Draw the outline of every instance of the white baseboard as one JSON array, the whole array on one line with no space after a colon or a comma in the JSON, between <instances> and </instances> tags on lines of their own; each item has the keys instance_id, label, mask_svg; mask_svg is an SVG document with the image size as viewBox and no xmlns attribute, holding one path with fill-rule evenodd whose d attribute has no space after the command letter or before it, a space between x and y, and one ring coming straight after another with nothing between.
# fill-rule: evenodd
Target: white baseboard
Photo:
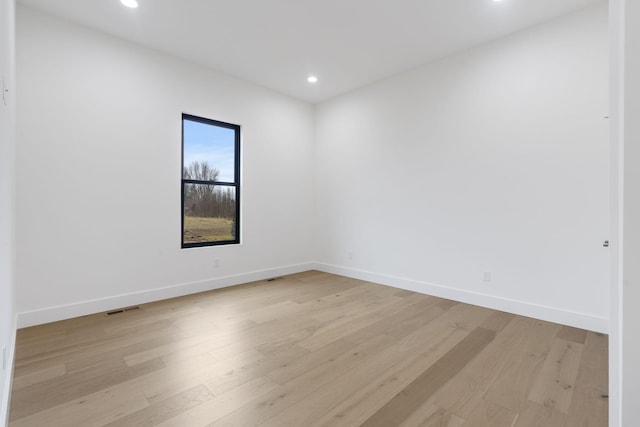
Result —
<instances>
[{"instance_id":1,"label":"white baseboard","mask_svg":"<svg viewBox=\"0 0 640 427\"><path fill-rule=\"evenodd\" d=\"M2 385L4 392L2 395L2 400L0 403L0 425L8 427L11 392L11 388L13 376L15 355L15 348L17 324L17 316L15 316L11 330L11 334L9 341L9 346L7 350L7 360L6 371L3 384Z\"/></svg>"},{"instance_id":2,"label":"white baseboard","mask_svg":"<svg viewBox=\"0 0 640 427\"><path fill-rule=\"evenodd\" d=\"M408 279L391 276L340 266L322 263L316 263L315 268L320 271L344 276L439 297L488 308L574 327L607 334L609 330L609 319L582 313L569 311L556 307L534 304L527 302L479 293Z\"/></svg>"},{"instance_id":3,"label":"white baseboard","mask_svg":"<svg viewBox=\"0 0 640 427\"><path fill-rule=\"evenodd\" d=\"M145 291L86 301L70 304L50 307L43 309L18 313L17 328L22 328L112 310L118 308L130 306L207 291L274 277L307 271L313 269L316 264L310 263L299 264L268 269L188 283Z\"/></svg>"},{"instance_id":4,"label":"white baseboard","mask_svg":"<svg viewBox=\"0 0 640 427\"><path fill-rule=\"evenodd\" d=\"M453 288L445 286L345 267L322 263L304 263L295 265L279 267L162 288L99 299L19 313L17 320L17 327L22 328L107 311L114 309L197 293L274 277L316 269L321 271L453 300L570 326L602 333L609 333L609 319L588 314L569 311L556 307L534 304L527 302Z\"/></svg>"}]
</instances>

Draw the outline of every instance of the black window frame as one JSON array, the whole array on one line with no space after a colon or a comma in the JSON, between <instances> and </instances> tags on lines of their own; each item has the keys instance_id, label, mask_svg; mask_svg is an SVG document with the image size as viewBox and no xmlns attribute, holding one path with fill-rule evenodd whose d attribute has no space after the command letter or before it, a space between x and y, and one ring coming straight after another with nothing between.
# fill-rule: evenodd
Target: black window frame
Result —
<instances>
[{"instance_id":1,"label":"black window frame","mask_svg":"<svg viewBox=\"0 0 640 427\"><path fill-rule=\"evenodd\" d=\"M180 171L181 179L181 249L190 248L215 246L236 244L240 244L240 222L241 218L240 211L240 155L241 127L238 125L184 113L182 113L181 122L181 167ZM208 241L198 242L185 242L184 236L185 218L185 184L196 184L228 187L235 188L235 238L231 240ZM208 181L189 179L184 179L184 128L185 120L230 129L234 131L234 182L216 181Z\"/></svg>"}]
</instances>

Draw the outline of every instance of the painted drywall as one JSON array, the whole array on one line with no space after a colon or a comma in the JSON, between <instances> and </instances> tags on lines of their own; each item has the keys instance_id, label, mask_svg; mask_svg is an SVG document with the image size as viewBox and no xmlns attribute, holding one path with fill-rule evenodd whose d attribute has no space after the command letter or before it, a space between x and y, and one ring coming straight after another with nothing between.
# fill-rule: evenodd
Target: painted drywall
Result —
<instances>
[{"instance_id":1,"label":"painted drywall","mask_svg":"<svg viewBox=\"0 0 640 427\"><path fill-rule=\"evenodd\" d=\"M622 251L623 233L622 224L623 178L622 174L624 169L623 147L624 105L624 78L623 74L624 64L624 0L611 0L609 4L610 84L610 207L611 238L610 269L610 317L609 340L609 426L620 426L622 414L622 366L621 362L622 346L622 303L621 299L622 293Z\"/></svg>"},{"instance_id":2,"label":"painted drywall","mask_svg":"<svg viewBox=\"0 0 640 427\"><path fill-rule=\"evenodd\" d=\"M621 297L622 341L622 369L621 373L622 387L622 426L636 426L640 417L640 409L637 404L640 393L640 368L638 364L640 357L640 312L638 308L640 304L640 171L640 124L638 120L640 112L640 29L637 25L640 21L640 3L626 0L624 8L625 23L624 28L624 61L623 148L624 152L623 175L623 256Z\"/></svg>"},{"instance_id":3,"label":"painted drywall","mask_svg":"<svg viewBox=\"0 0 640 427\"><path fill-rule=\"evenodd\" d=\"M15 61L14 44L15 40L14 31L14 0L0 0L0 92L0 127L0 425L5 425L8 417L8 408L15 336L14 295L13 269L14 265L13 248L14 171L15 135L15 96L14 73Z\"/></svg>"},{"instance_id":4,"label":"painted drywall","mask_svg":"<svg viewBox=\"0 0 640 427\"><path fill-rule=\"evenodd\" d=\"M640 161L640 148L637 143L640 138L640 124L637 119L640 109L640 31L637 25L640 20L640 4L623 0L610 0L611 38L611 105L613 122L611 131L612 149L612 229L616 238L611 266L611 329L609 339L609 425L619 427L636 426L640 417L640 409L637 404L637 397L640 392L640 369L637 362L640 357L640 315L637 308L640 303L640 266L638 262L640 251L640 175L637 166Z\"/></svg>"},{"instance_id":5,"label":"painted drywall","mask_svg":"<svg viewBox=\"0 0 640 427\"><path fill-rule=\"evenodd\" d=\"M609 329L608 251L602 243L609 238L609 194L608 83L607 7L603 3L476 49L461 53L319 105L316 114L316 256L321 269L600 331ZM485 272L490 273L490 282L485 281Z\"/></svg>"},{"instance_id":6,"label":"painted drywall","mask_svg":"<svg viewBox=\"0 0 640 427\"><path fill-rule=\"evenodd\" d=\"M161 298L307 269L312 258L312 215L313 109L311 105L21 6L17 11L18 134L17 165L17 249L16 256L17 306L21 327L117 306ZM242 125L242 244L180 250L181 112Z\"/></svg>"}]
</instances>

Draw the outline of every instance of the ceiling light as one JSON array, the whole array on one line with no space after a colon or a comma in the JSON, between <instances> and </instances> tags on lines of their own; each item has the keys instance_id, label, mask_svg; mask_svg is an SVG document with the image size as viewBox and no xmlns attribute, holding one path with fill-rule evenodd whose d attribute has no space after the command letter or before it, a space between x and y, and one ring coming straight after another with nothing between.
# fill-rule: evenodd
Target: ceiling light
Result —
<instances>
[{"instance_id":1,"label":"ceiling light","mask_svg":"<svg viewBox=\"0 0 640 427\"><path fill-rule=\"evenodd\" d=\"M136 8L138 7L138 3L137 0L120 0L123 5L130 8Z\"/></svg>"},{"instance_id":2,"label":"ceiling light","mask_svg":"<svg viewBox=\"0 0 640 427\"><path fill-rule=\"evenodd\" d=\"M307 79L308 82L314 84L312 83L316 83L318 82L318 78L317 77L312 75L313 76L309 76Z\"/></svg>"}]
</instances>

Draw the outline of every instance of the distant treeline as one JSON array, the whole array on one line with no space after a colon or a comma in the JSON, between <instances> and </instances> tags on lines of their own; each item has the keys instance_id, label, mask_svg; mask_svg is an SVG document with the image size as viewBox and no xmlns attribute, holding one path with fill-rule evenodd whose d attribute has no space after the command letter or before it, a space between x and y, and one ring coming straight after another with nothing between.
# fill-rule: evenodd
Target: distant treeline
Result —
<instances>
[{"instance_id":1,"label":"distant treeline","mask_svg":"<svg viewBox=\"0 0 640 427\"><path fill-rule=\"evenodd\" d=\"M236 210L236 196L234 187L219 185L186 183L184 186L184 208L186 216L205 217L235 218ZM219 171L211 166L206 162L193 161L188 167L183 168L183 178L202 181L216 181L219 175Z\"/></svg>"}]
</instances>

